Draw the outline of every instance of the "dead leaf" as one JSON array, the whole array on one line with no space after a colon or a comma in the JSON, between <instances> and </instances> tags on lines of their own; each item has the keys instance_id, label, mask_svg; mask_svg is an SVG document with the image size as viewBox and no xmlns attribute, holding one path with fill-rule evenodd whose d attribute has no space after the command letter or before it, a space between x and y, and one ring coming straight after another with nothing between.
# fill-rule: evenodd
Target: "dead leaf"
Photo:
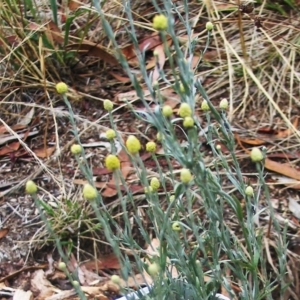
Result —
<instances>
[{"instance_id":1,"label":"dead leaf","mask_svg":"<svg viewBox=\"0 0 300 300\"><path fill-rule=\"evenodd\" d=\"M0 156L2 156L16 151L20 148L20 144L17 140L16 142L13 142L8 145L6 145L0 149ZM1 145L1 140L0 143Z\"/></svg>"},{"instance_id":2,"label":"dead leaf","mask_svg":"<svg viewBox=\"0 0 300 300\"><path fill-rule=\"evenodd\" d=\"M300 219L300 204L295 200L291 197L288 198L289 202L289 209L293 214L296 218Z\"/></svg>"},{"instance_id":3,"label":"dead leaf","mask_svg":"<svg viewBox=\"0 0 300 300\"><path fill-rule=\"evenodd\" d=\"M101 45L92 43L86 40L83 40L82 43L77 43L69 45L66 48L67 50L76 51L81 55L97 57L104 61L112 66L120 65L117 59L112 55L106 51L106 49L102 46Z\"/></svg>"},{"instance_id":4,"label":"dead leaf","mask_svg":"<svg viewBox=\"0 0 300 300\"><path fill-rule=\"evenodd\" d=\"M94 260L90 260L85 262L80 265L82 266L86 266L84 267L88 270L93 270L114 269L120 269L120 267L121 267L118 259L115 254L111 254L102 257L96 261Z\"/></svg>"},{"instance_id":5,"label":"dead leaf","mask_svg":"<svg viewBox=\"0 0 300 300\"><path fill-rule=\"evenodd\" d=\"M150 50L154 50L157 46L162 46L162 41L159 35L155 32L154 32L149 36L145 37L139 44L139 49L141 52L145 52ZM135 47L132 43L121 49L122 53L127 60L130 65L133 66L139 66L140 63L138 59L136 54ZM168 35L167 39L168 45L172 45L172 39ZM154 67L155 63L154 65L151 67ZM146 69L148 68L150 67L146 67Z\"/></svg>"},{"instance_id":6,"label":"dead leaf","mask_svg":"<svg viewBox=\"0 0 300 300\"><path fill-rule=\"evenodd\" d=\"M0 239L1 239L6 236L9 231L9 228L1 228L0 231Z\"/></svg>"},{"instance_id":7,"label":"dead leaf","mask_svg":"<svg viewBox=\"0 0 300 300\"><path fill-rule=\"evenodd\" d=\"M244 137L240 137L236 132L234 135L236 140L237 140L239 144L243 143L251 145L259 146L260 145L266 144L266 141L258 138L254 138L250 137L250 138L245 137L244 139ZM243 148L245 149L244 146Z\"/></svg>"},{"instance_id":8,"label":"dead leaf","mask_svg":"<svg viewBox=\"0 0 300 300\"><path fill-rule=\"evenodd\" d=\"M290 188L295 189L300 189L300 181L298 181L294 179L284 176L280 176L274 175L273 174L272 179L276 180L276 184L279 184L284 185Z\"/></svg>"},{"instance_id":9,"label":"dead leaf","mask_svg":"<svg viewBox=\"0 0 300 300\"><path fill-rule=\"evenodd\" d=\"M294 168L287 164L284 164L276 162L267 158L265 160L265 168L267 168L267 169L278 173L294 179L299 180L300 180L300 172Z\"/></svg>"},{"instance_id":10,"label":"dead leaf","mask_svg":"<svg viewBox=\"0 0 300 300\"><path fill-rule=\"evenodd\" d=\"M119 81L123 83L126 83L130 82L130 78L129 77L125 77L118 74L114 72L110 71L109 74Z\"/></svg>"},{"instance_id":11,"label":"dead leaf","mask_svg":"<svg viewBox=\"0 0 300 300\"><path fill-rule=\"evenodd\" d=\"M64 41L64 38L60 29L54 22L54 21L51 20L51 21L47 23L45 27L46 29L45 34L48 40L53 46L57 44L59 45L63 45Z\"/></svg>"},{"instance_id":12,"label":"dead leaf","mask_svg":"<svg viewBox=\"0 0 300 300\"><path fill-rule=\"evenodd\" d=\"M158 61L156 61L155 66L156 66L154 71L152 75L152 83L153 83L159 79L160 75L160 70L162 70L164 66L166 57L165 58L164 47L163 45L160 45L156 47L155 50L158 56Z\"/></svg>"},{"instance_id":13,"label":"dead leaf","mask_svg":"<svg viewBox=\"0 0 300 300\"><path fill-rule=\"evenodd\" d=\"M34 298L34 297L31 291L25 291L18 289L14 292L13 300L33 300Z\"/></svg>"},{"instance_id":14,"label":"dead leaf","mask_svg":"<svg viewBox=\"0 0 300 300\"><path fill-rule=\"evenodd\" d=\"M281 138L279 139L285 138L293 134L294 130L290 128L289 128L285 130L281 130L274 136L277 138ZM298 122L299 118L297 117L296 117L293 123L294 128L297 128L298 126Z\"/></svg>"},{"instance_id":15,"label":"dead leaf","mask_svg":"<svg viewBox=\"0 0 300 300\"><path fill-rule=\"evenodd\" d=\"M76 1L72 0L70 0L68 3L68 7L70 11L74 11L78 9L79 7L83 5L83 3L77 0Z\"/></svg>"},{"instance_id":16,"label":"dead leaf","mask_svg":"<svg viewBox=\"0 0 300 300\"><path fill-rule=\"evenodd\" d=\"M20 120L18 124L20 127L29 125L31 122L35 112L34 106L27 114L23 116L21 120Z\"/></svg>"},{"instance_id":17,"label":"dead leaf","mask_svg":"<svg viewBox=\"0 0 300 300\"><path fill-rule=\"evenodd\" d=\"M51 296L56 292L60 292L61 291L54 286L46 279L45 272L42 270L37 270L32 274L31 285L31 291L37 295L36 299L40 299L41 300Z\"/></svg>"},{"instance_id":18,"label":"dead leaf","mask_svg":"<svg viewBox=\"0 0 300 300\"><path fill-rule=\"evenodd\" d=\"M55 151L56 147L54 146L55 147L50 147L45 149L44 147L33 150L33 152L38 156L36 157L42 158L46 158L50 157L53 153Z\"/></svg>"}]
</instances>

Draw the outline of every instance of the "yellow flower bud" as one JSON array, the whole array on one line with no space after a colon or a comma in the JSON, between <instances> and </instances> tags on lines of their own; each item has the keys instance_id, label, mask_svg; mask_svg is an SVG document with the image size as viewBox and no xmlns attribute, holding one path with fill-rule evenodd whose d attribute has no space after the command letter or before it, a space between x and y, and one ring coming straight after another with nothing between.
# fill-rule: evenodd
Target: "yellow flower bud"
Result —
<instances>
[{"instance_id":1,"label":"yellow flower bud","mask_svg":"<svg viewBox=\"0 0 300 300\"><path fill-rule=\"evenodd\" d=\"M113 140L116 136L116 132L112 129L108 129L105 133L106 138L109 140Z\"/></svg>"},{"instance_id":2,"label":"yellow flower bud","mask_svg":"<svg viewBox=\"0 0 300 300\"><path fill-rule=\"evenodd\" d=\"M68 90L68 86L63 82L60 82L56 84L56 89L57 93L61 94L65 94Z\"/></svg>"},{"instance_id":3,"label":"yellow flower bud","mask_svg":"<svg viewBox=\"0 0 300 300\"><path fill-rule=\"evenodd\" d=\"M189 104L185 103L182 103L180 106L178 113L182 118L189 117L192 115L192 110Z\"/></svg>"},{"instance_id":4,"label":"yellow flower bud","mask_svg":"<svg viewBox=\"0 0 300 300\"><path fill-rule=\"evenodd\" d=\"M146 151L148 152L155 153L156 151L156 143L151 141L147 143L146 146Z\"/></svg>"},{"instance_id":5,"label":"yellow flower bud","mask_svg":"<svg viewBox=\"0 0 300 300\"><path fill-rule=\"evenodd\" d=\"M112 275L111 277L111 281L115 284L120 285L121 281L120 276L116 275Z\"/></svg>"},{"instance_id":6,"label":"yellow flower bud","mask_svg":"<svg viewBox=\"0 0 300 300\"><path fill-rule=\"evenodd\" d=\"M168 27L168 22L167 17L161 14L157 15L153 18L153 28L160 31L166 30Z\"/></svg>"},{"instance_id":7,"label":"yellow flower bud","mask_svg":"<svg viewBox=\"0 0 300 300\"><path fill-rule=\"evenodd\" d=\"M250 197L254 195L254 191L252 187L253 186L247 186L245 190L245 194L248 196L250 196Z\"/></svg>"},{"instance_id":8,"label":"yellow flower bud","mask_svg":"<svg viewBox=\"0 0 300 300\"><path fill-rule=\"evenodd\" d=\"M175 200L175 195L171 195L169 198L169 201L172 202Z\"/></svg>"},{"instance_id":9,"label":"yellow flower bud","mask_svg":"<svg viewBox=\"0 0 300 300\"><path fill-rule=\"evenodd\" d=\"M90 200L95 200L97 196L97 191L94 187L89 184L85 184L83 188L83 195L85 199Z\"/></svg>"},{"instance_id":10,"label":"yellow flower bud","mask_svg":"<svg viewBox=\"0 0 300 300\"><path fill-rule=\"evenodd\" d=\"M162 113L165 117L169 117L172 116L173 112L173 111L172 107L168 105L164 105L162 109Z\"/></svg>"},{"instance_id":11,"label":"yellow flower bud","mask_svg":"<svg viewBox=\"0 0 300 300\"><path fill-rule=\"evenodd\" d=\"M60 270L64 271L68 268L66 268L66 264L64 262L60 262L58 265L58 267Z\"/></svg>"},{"instance_id":12,"label":"yellow flower bud","mask_svg":"<svg viewBox=\"0 0 300 300\"><path fill-rule=\"evenodd\" d=\"M181 231L181 228L179 222L174 222L172 225L172 230L175 231Z\"/></svg>"},{"instance_id":13,"label":"yellow flower bud","mask_svg":"<svg viewBox=\"0 0 300 300\"><path fill-rule=\"evenodd\" d=\"M216 150L221 151L222 149L221 145L219 144L216 145Z\"/></svg>"},{"instance_id":14,"label":"yellow flower bud","mask_svg":"<svg viewBox=\"0 0 300 300\"><path fill-rule=\"evenodd\" d=\"M78 281L74 280L73 282L72 280L72 284L74 288L78 288L80 286Z\"/></svg>"},{"instance_id":15,"label":"yellow flower bud","mask_svg":"<svg viewBox=\"0 0 300 300\"><path fill-rule=\"evenodd\" d=\"M214 26L212 22L207 22L206 25L206 29L207 31L211 31L212 30Z\"/></svg>"},{"instance_id":16,"label":"yellow flower bud","mask_svg":"<svg viewBox=\"0 0 300 300\"><path fill-rule=\"evenodd\" d=\"M154 192L153 191L153 189L150 185L149 187L145 187L144 189L144 193L147 194Z\"/></svg>"},{"instance_id":17,"label":"yellow flower bud","mask_svg":"<svg viewBox=\"0 0 300 300\"><path fill-rule=\"evenodd\" d=\"M157 80L155 81L154 81L152 85L155 91L156 90L159 88L159 84Z\"/></svg>"},{"instance_id":18,"label":"yellow flower bud","mask_svg":"<svg viewBox=\"0 0 300 300\"><path fill-rule=\"evenodd\" d=\"M179 86L179 90L182 94L183 93L185 92L185 88L183 84L181 82Z\"/></svg>"},{"instance_id":19,"label":"yellow flower bud","mask_svg":"<svg viewBox=\"0 0 300 300\"><path fill-rule=\"evenodd\" d=\"M157 141L162 141L162 139L163 137L161 132L157 132L157 133L156 137Z\"/></svg>"},{"instance_id":20,"label":"yellow flower bud","mask_svg":"<svg viewBox=\"0 0 300 300\"><path fill-rule=\"evenodd\" d=\"M37 187L35 183L31 180L29 180L26 182L25 189L26 193L30 195L35 194L37 191Z\"/></svg>"},{"instance_id":21,"label":"yellow flower bud","mask_svg":"<svg viewBox=\"0 0 300 300\"><path fill-rule=\"evenodd\" d=\"M75 155L77 155L81 153L82 152L82 148L81 145L77 144L73 144L71 147L71 153Z\"/></svg>"},{"instance_id":22,"label":"yellow flower bud","mask_svg":"<svg viewBox=\"0 0 300 300\"><path fill-rule=\"evenodd\" d=\"M210 110L207 100L203 100L202 104L201 105L201 109L204 111L209 111Z\"/></svg>"},{"instance_id":23,"label":"yellow flower bud","mask_svg":"<svg viewBox=\"0 0 300 300\"><path fill-rule=\"evenodd\" d=\"M134 136L132 135L130 135L127 140L126 143L126 147L128 151L132 154L136 154L140 151L141 147L140 141Z\"/></svg>"},{"instance_id":24,"label":"yellow flower bud","mask_svg":"<svg viewBox=\"0 0 300 300\"><path fill-rule=\"evenodd\" d=\"M228 107L228 100L225 98L223 98L220 102L219 107L224 110L226 110Z\"/></svg>"},{"instance_id":25,"label":"yellow flower bud","mask_svg":"<svg viewBox=\"0 0 300 300\"><path fill-rule=\"evenodd\" d=\"M113 109L113 105L114 106L112 102L110 100L106 99L105 101L104 99L103 105L105 110L110 111L114 110Z\"/></svg>"},{"instance_id":26,"label":"yellow flower bud","mask_svg":"<svg viewBox=\"0 0 300 300\"><path fill-rule=\"evenodd\" d=\"M183 122L183 126L186 128L190 128L194 126L194 121L192 117L185 117Z\"/></svg>"},{"instance_id":27,"label":"yellow flower bud","mask_svg":"<svg viewBox=\"0 0 300 300\"><path fill-rule=\"evenodd\" d=\"M259 162L263 160L263 154L261 150L259 148L255 147L251 150L251 152L250 156L252 161L255 162Z\"/></svg>"},{"instance_id":28,"label":"yellow flower bud","mask_svg":"<svg viewBox=\"0 0 300 300\"><path fill-rule=\"evenodd\" d=\"M190 182L192 178L192 177L191 173L189 169L183 168L180 173L180 179L182 183L186 184Z\"/></svg>"},{"instance_id":29,"label":"yellow flower bud","mask_svg":"<svg viewBox=\"0 0 300 300\"><path fill-rule=\"evenodd\" d=\"M150 182L150 188L151 186L153 191L157 191L158 190L160 186L160 183L158 179L159 178L153 177Z\"/></svg>"},{"instance_id":30,"label":"yellow flower bud","mask_svg":"<svg viewBox=\"0 0 300 300\"><path fill-rule=\"evenodd\" d=\"M116 170L120 168L120 162L119 158L115 155L109 154L111 155L108 155L105 159L105 165L108 170L112 171Z\"/></svg>"},{"instance_id":31,"label":"yellow flower bud","mask_svg":"<svg viewBox=\"0 0 300 300\"><path fill-rule=\"evenodd\" d=\"M160 270L160 266L156 263L153 263L149 265L148 268L148 273L153 277L157 276Z\"/></svg>"}]
</instances>

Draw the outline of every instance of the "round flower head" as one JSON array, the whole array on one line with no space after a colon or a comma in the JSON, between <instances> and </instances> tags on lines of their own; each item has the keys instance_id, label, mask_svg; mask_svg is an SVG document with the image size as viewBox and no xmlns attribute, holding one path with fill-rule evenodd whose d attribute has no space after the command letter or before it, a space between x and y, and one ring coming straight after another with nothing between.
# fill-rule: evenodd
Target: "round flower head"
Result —
<instances>
[{"instance_id":1,"label":"round flower head","mask_svg":"<svg viewBox=\"0 0 300 300\"><path fill-rule=\"evenodd\" d=\"M116 132L112 129L108 129L105 133L106 138L109 140L113 140L116 136Z\"/></svg>"},{"instance_id":2,"label":"round flower head","mask_svg":"<svg viewBox=\"0 0 300 300\"><path fill-rule=\"evenodd\" d=\"M161 132L157 132L157 133L156 137L157 141L162 141L162 139L163 137Z\"/></svg>"},{"instance_id":3,"label":"round flower head","mask_svg":"<svg viewBox=\"0 0 300 300\"><path fill-rule=\"evenodd\" d=\"M155 81L154 81L152 85L155 91L156 90L159 88L159 84L157 80Z\"/></svg>"},{"instance_id":4,"label":"round flower head","mask_svg":"<svg viewBox=\"0 0 300 300\"><path fill-rule=\"evenodd\" d=\"M178 113L182 118L189 117L192 115L192 110L190 106L188 106L190 105L186 103L182 103L180 106Z\"/></svg>"},{"instance_id":5,"label":"round flower head","mask_svg":"<svg viewBox=\"0 0 300 300\"><path fill-rule=\"evenodd\" d=\"M60 82L56 84L56 89L57 93L62 94L66 93L68 91L68 87L64 82Z\"/></svg>"},{"instance_id":6,"label":"round flower head","mask_svg":"<svg viewBox=\"0 0 300 300\"><path fill-rule=\"evenodd\" d=\"M73 283L72 284L74 288L78 288L79 286L79 282L75 280L71 282Z\"/></svg>"},{"instance_id":7,"label":"round flower head","mask_svg":"<svg viewBox=\"0 0 300 300\"><path fill-rule=\"evenodd\" d=\"M209 111L210 110L207 100L203 100L202 104L201 105L201 109L204 111Z\"/></svg>"},{"instance_id":8,"label":"round flower head","mask_svg":"<svg viewBox=\"0 0 300 300\"><path fill-rule=\"evenodd\" d=\"M151 141L147 143L146 146L146 151L148 152L155 153L156 151L156 143Z\"/></svg>"},{"instance_id":9,"label":"round flower head","mask_svg":"<svg viewBox=\"0 0 300 300\"><path fill-rule=\"evenodd\" d=\"M212 30L214 26L212 22L207 22L206 25L206 29L207 31L211 31Z\"/></svg>"},{"instance_id":10,"label":"round flower head","mask_svg":"<svg viewBox=\"0 0 300 300\"><path fill-rule=\"evenodd\" d=\"M165 117L169 117L172 116L173 112L173 111L172 107L168 105L164 105L162 109L162 113Z\"/></svg>"},{"instance_id":11,"label":"round flower head","mask_svg":"<svg viewBox=\"0 0 300 300\"><path fill-rule=\"evenodd\" d=\"M149 265L148 268L148 273L153 277L154 277L159 273L160 267L157 263L153 263Z\"/></svg>"},{"instance_id":12,"label":"round flower head","mask_svg":"<svg viewBox=\"0 0 300 300\"><path fill-rule=\"evenodd\" d=\"M160 183L158 179L159 178L153 177L150 182L150 188L151 186L153 191L157 191L158 190L160 186Z\"/></svg>"},{"instance_id":13,"label":"round flower head","mask_svg":"<svg viewBox=\"0 0 300 300\"><path fill-rule=\"evenodd\" d=\"M134 136L132 135L130 135L127 140L126 143L126 147L128 151L132 154L136 154L140 151L141 147L140 141Z\"/></svg>"},{"instance_id":14,"label":"round flower head","mask_svg":"<svg viewBox=\"0 0 300 300\"><path fill-rule=\"evenodd\" d=\"M35 183L31 180L30 180L26 182L25 189L26 193L30 195L35 194L37 191L37 187Z\"/></svg>"},{"instance_id":15,"label":"round flower head","mask_svg":"<svg viewBox=\"0 0 300 300\"><path fill-rule=\"evenodd\" d=\"M190 182L192 178L192 177L191 173L189 169L183 168L180 173L180 179L182 183L186 184Z\"/></svg>"},{"instance_id":16,"label":"round flower head","mask_svg":"<svg viewBox=\"0 0 300 300\"><path fill-rule=\"evenodd\" d=\"M115 284L119 285L121 282L120 276L116 275L112 275L111 277L111 281Z\"/></svg>"},{"instance_id":17,"label":"round flower head","mask_svg":"<svg viewBox=\"0 0 300 300\"><path fill-rule=\"evenodd\" d=\"M185 117L183 122L183 126L186 128L190 128L194 126L194 121L192 117Z\"/></svg>"},{"instance_id":18,"label":"round flower head","mask_svg":"<svg viewBox=\"0 0 300 300\"><path fill-rule=\"evenodd\" d=\"M104 99L103 105L105 110L110 111L114 110L113 109L113 105L114 106L112 102L110 100L106 99L105 101Z\"/></svg>"},{"instance_id":19,"label":"round flower head","mask_svg":"<svg viewBox=\"0 0 300 300\"><path fill-rule=\"evenodd\" d=\"M94 200L97 196L97 191L94 187L89 184L85 184L83 188L83 195L85 199L90 200Z\"/></svg>"},{"instance_id":20,"label":"round flower head","mask_svg":"<svg viewBox=\"0 0 300 300\"><path fill-rule=\"evenodd\" d=\"M221 145L219 144L216 145L216 150L221 151L222 149Z\"/></svg>"},{"instance_id":21,"label":"round flower head","mask_svg":"<svg viewBox=\"0 0 300 300\"><path fill-rule=\"evenodd\" d=\"M78 144L73 144L71 147L71 153L75 155L77 155L81 153L82 151L82 147Z\"/></svg>"},{"instance_id":22,"label":"round flower head","mask_svg":"<svg viewBox=\"0 0 300 300\"><path fill-rule=\"evenodd\" d=\"M258 148L256 147L252 149L251 152L250 156L252 161L255 162L259 162L263 160L263 154L261 150Z\"/></svg>"},{"instance_id":23,"label":"round flower head","mask_svg":"<svg viewBox=\"0 0 300 300\"><path fill-rule=\"evenodd\" d=\"M168 21L167 17L161 14L157 15L153 18L153 28L160 31L166 30L168 27Z\"/></svg>"},{"instance_id":24,"label":"round flower head","mask_svg":"<svg viewBox=\"0 0 300 300\"><path fill-rule=\"evenodd\" d=\"M120 168L120 162L119 158L115 155L109 154L111 155L108 155L105 159L105 165L108 170L113 171Z\"/></svg>"},{"instance_id":25,"label":"round flower head","mask_svg":"<svg viewBox=\"0 0 300 300\"><path fill-rule=\"evenodd\" d=\"M153 189L150 185L149 187L145 187L144 189L144 193L147 194L154 192L153 191Z\"/></svg>"},{"instance_id":26,"label":"round flower head","mask_svg":"<svg viewBox=\"0 0 300 300\"><path fill-rule=\"evenodd\" d=\"M245 190L245 194L248 196L250 196L250 197L254 195L254 191L252 187L253 186L247 186Z\"/></svg>"},{"instance_id":27,"label":"round flower head","mask_svg":"<svg viewBox=\"0 0 300 300\"><path fill-rule=\"evenodd\" d=\"M181 82L179 86L179 90L182 94L183 93L185 92L185 88L183 84Z\"/></svg>"},{"instance_id":28,"label":"round flower head","mask_svg":"<svg viewBox=\"0 0 300 300\"><path fill-rule=\"evenodd\" d=\"M174 222L172 225L172 230L175 231L180 231L181 229L179 222Z\"/></svg>"},{"instance_id":29,"label":"round flower head","mask_svg":"<svg viewBox=\"0 0 300 300\"><path fill-rule=\"evenodd\" d=\"M171 195L169 198L169 201L172 202L175 200L175 195Z\"/></svg>"},{"instance_id":30,"label":"round flower head","mask_svg":"<svg viewBox=\"0 0 300 300\"><path fill-rule=\"evenodd\" d=\"M66 269L66 264L64 262L60 262L58 265L58 268L63 271L67 270Z\"/></svg>"},{"instance_id":31,"label":"round flower head","mask_svg":"<svg viewBox=\"0 0 300 300\"><path fill-rule=\"evenodd\" d=\"M220 102L219 107L224 110L226 110L228 107L228 100L225 98L223 98Z\"/></svg>"}]
</instances>

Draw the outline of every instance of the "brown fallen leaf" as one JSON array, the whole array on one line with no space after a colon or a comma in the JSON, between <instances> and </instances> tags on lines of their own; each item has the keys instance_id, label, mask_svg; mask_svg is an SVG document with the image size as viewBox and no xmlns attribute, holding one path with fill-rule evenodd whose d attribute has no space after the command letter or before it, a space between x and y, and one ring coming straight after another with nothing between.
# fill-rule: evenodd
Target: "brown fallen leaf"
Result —
<instances>
[{"instance_id":1,"label":"brown fallen leaf","mask_svg":"<svg viewBox=\"0 0 300 300\"><path fill-rule=\"evenodd\" d=\"M139 49L141 52L145 52L151 50L153 51L155 48L163 44L161 39L159 35L157 32L153 32L152 34L144 38L139 44ZM139 63L136 53L134 44L130 44L121 49L121 51L125 58L127 59L128 63L132 66L139 66L140 62ZM168 35L167 39L167 43L171 45L172 41L170 37ZM147 64L146 69L149 69L149 66ZM154 64L152 67L154 67L155 63Z\"/></svg>"},{"instance_id":2,"label":"brown fallen leaf","mask_svg":"<svg viewBox=\"0 0 300 300\"><path fill-rule=\"evenodd\" d=\"M13 142L0 148L0 156L1 156L17 151L20 147L20 143L17 141L15 142Z\"/></svg>"},{"instance_id":3,"label":"brown fallen leaf","mask_svg":"<svg viewBox=\"0 0 300 300\"><path fill-rule=\"evenodd\" d=\"M54 146L55 147L50 147L45 149L44 147L33 150L33 152L38 156L36 157L42 158L46 158L50 157L53 153L55 151L56 147Z\"/></svg>"},{"instance_id":4,"label":"brown fallen leaf","mask_svg":"<svg viewBox=\"0 0 300 300\"><path fill-rule=\"evenodd\" d=\"M77 43L71 44L66 47L67 50L76 51L81 55L97 57L104 61L112 66L120 65L118 61L112 54L108 53L106 49L102 46L98 44L92 43L86 40L83 40L82 43Z\"/></svg>"},{"instance_id":5,"label":"brown fallen leaf","mask_svg":"<svg viewBox=\"0 0 300 300\"><path fill-rule=\"evenodd\" d=\"M266 141L258 138L254 138L240 137L239 134L235 133L234 135L236 140L237 140L240 146L241 146L241 143L258 146L261 145L266 144ZM245 151L245 149L243 146L242 149L243 147ZM250 154L250 151L249 152Z\"/></svg>"},{"instance_id":6,"label":"brown fallen leaf","mask_svg":"<svg viewBox=\"0 0 300 300\"><path fill-rule=\"evenodd\" d=\"M118 259L115 254L108 254L110 255L103 256L99 259L97 261L93 260L89 260L82 263L80 266L85 266L86 269L91 271L107 269L120 269L120 267L121 267Z\"/></svg>"},{"instance_id":7,"label":"brown fallen leaf","mask_svg":"<svg viewBox=\"0 0 300 300\"><path fill-rule=\"evenodd\" d=\"M267 158L265 160L265 168L267 168L267 169L278 173L294 179L299 180L300 180L300 172L288 164L284 164L276 162Z\"/></svg>"},{"instance_id":8,"label":"brown fallen leaf","mask_svg":"<svg viewBox=\"0 0 300 300\"><path fill-rule=\"evenodd\" d=\"M165 55L164 50L164 46L162 45L160 45L155 48L155 52L157 53L158 57L158 61L155 62L155 69L152 75L152 83L153 83L159 79L160 73L159 75L160 70L162 70L164 66L166 58Z\"/></svg>"},{"instance_id":9,"label":"brown fallen leaf","mask_svg":"<svg viewBox=\"0 0 300 300\"><path fill-rule=\"evenodd\" d=\"M293 134L294 132L295 131L290 128L289 128L285 130L281 130L274 136L277 138L281 138L279 139L285 138ZM299 119L300 118L296 117L293 123L294 128L297 128L298 127L298 123Z\"/></svg>"},{"instance_id":10,"label":"brown fallen leaf","mask_svg":"<svg viewBox=\"0 0 300 300\"><path fill-rule=\"evenodd\" d=\"M0 239L1 239L6 236L9 231L9 228L1 228L0 231Z\"/></svg>"}]
</instances>

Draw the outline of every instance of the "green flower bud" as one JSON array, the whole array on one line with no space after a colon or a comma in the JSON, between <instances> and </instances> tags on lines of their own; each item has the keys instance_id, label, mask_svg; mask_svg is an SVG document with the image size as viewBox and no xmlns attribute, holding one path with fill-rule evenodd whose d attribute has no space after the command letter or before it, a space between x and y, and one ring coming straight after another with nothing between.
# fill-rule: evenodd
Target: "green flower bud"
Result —
<instances>
[{"instance_id":1,"label":"green flower bud","mask_svg":"<svg viewBox=\"0 0 300 300\"><path fill-rule=\"evenodd\" d=\"M255 162L259 162L263 160L263 154L261 150L259 148L255 147L251 150L251 152L250 156L252 161Z\"/></svg>"},{"instance_id":2,"label":"green flower bud","mask_svg":"<svg viewBox=\"0 0 300 300\"><path fill-rule=\"evenodd\" d=\"M97 191L94 187L89 184L85 184L83 188L83 194L84 198L91 201L91 200L95 200L97 196Z\"/></svg>"},{"instance_id":3,"label":"green flower bud","mask_svg":"<svg viewBox=\"0 0 300 300\"><path fill-rule=\"evenodd\" d=\"M207 31L211 31L212 30L214 26L212 22L207 22L206 25L206 29Z\"/></svg>"},{"instance_id":4,"label":"green flower bud","mask_svg":"<svg viewBox=\"0 0 300 300\"><path fill-rule=\"evenodd\" d=\"M252 187L253 186L247 186L245 190L245 194L248 196L252 197L254 195L254 191Z\"/></svg>"},{"instance_id":5,"label":"green flower bud","mask_svg":"<svg viewBox=\"0 0 300 300\"><path fill-rule=\"evenodd\" d=\"M38 188L37 187L35 183L31 180L30 180L26 182L25 189L26 193L30 195L36 194Z\"/></svg>"}]
</instances>

